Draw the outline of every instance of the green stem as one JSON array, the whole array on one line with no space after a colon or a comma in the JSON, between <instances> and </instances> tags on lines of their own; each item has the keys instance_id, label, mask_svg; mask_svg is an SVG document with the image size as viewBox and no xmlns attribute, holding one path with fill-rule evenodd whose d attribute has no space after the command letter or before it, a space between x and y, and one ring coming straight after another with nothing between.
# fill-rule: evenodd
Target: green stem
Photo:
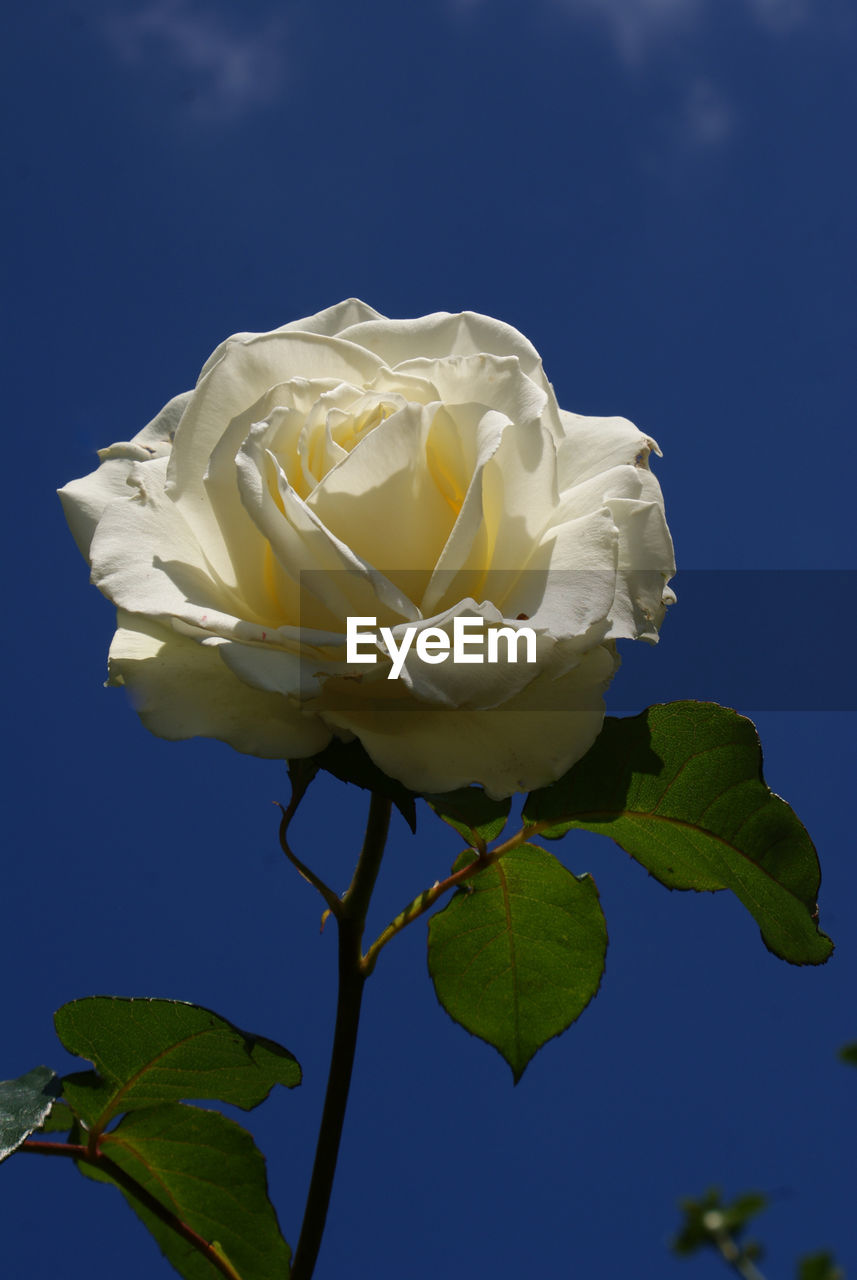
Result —
<instances>
[{"instance_id":1,"label":"green stem","mask_svg":"<svg viewBox=\"0 0 857 1280\"><path fill-rule=\"evenodd\" d=\"M724 1261L744 1280L764 1280L764 1276L738 1246L729 1233L721 1229L711 1231L712 1237L716 1247Z\"/></svg>"},{"instance_id":2,"label":"green stem","mask_svg":"<svg viewBox=\"0 0 857 1280\"><path fill-rule=\"evenodd\" d=\"M336 915L339 934L339 983L335 1029L329 1076L312 1174L301 1231L290 1273L290 1280L310 1280L314 1270L326 1221L337 1161L354 1060L364 983L368 975L361 949L366 916L383 854L390 820L391 802L373 793L363 846L351 884L339 902L340 909Z\"/></svg>"},{"instance_id":3,"label":"green stem","mask_svg":"<svg viewBox=\"0 0 857 1280\"><path fill-rule=\"evenodd\" d=\"M68 1157L99 1168L140 1204L205 1257L219 1273L229 1280L241 1280L240 1275L215 1248L106 1155L93 1152L85 1145L37 1140L27 1140L17 1149L43 1155Z\"/></svg>"},{"instance_id":4,"label":"green stem","mask_svg":"<svg viewBox=\"0 0 857 1280\"><path fill-rule=\"evenodd\" d=\"M286 856L302 877L318 891L324 899L330 911L335 915L339 915L341 903L339 898L332 889L294 854L288 843L287 834L290 823L299 802L302 793L293 792L292 800L287 808L279 805L282 815L279 831L279 839L281 847Z\"/></svg>"},{"instance_id":5,"label":"green stem","mask_svg":"<svg viewBox=\"0 0 857 1280\"><path fill-rule=\"evenodd\" d=\"M367 977L374 968L381 949L399 932L430 909L441 896L472 878L511 850L526 842L532 834L537 833L537 828L531 825L523 828L498 846L483 852L473 851L473 860L456 872L422 892L393 920L368 949L363 963Z\"/></svg>"}]
</instances>

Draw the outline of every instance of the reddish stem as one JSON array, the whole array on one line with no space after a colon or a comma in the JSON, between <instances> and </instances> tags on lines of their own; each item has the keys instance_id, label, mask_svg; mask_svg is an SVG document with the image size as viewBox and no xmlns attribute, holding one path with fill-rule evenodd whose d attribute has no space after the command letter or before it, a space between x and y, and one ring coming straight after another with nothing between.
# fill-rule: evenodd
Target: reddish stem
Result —
<instances>
[{"instance_id":1,"label":"reddish stem","mask_svg":"<svg viewBox=\"0 0 857 1280\"><path fill-rule=\"evenodd\" d=\"M99 1152L92 1152L85 1145L31 1139L24 1142L17 1150L43 1155L67 1157L99 1168L140 1204L199 1252L228 1280L241 1280L240 1274L206 1240L173 1212L167 1208L146 1189L107 1156Z\"/></svg>"}]
</instances>

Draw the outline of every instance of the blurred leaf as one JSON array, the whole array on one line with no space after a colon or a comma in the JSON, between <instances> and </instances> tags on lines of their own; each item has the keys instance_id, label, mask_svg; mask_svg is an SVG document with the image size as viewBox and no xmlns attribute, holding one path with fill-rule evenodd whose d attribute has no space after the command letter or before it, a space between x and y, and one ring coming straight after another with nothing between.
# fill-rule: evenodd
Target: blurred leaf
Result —
<instances>
[{"instance_id":1,"label":"blurred leaf","mask_svg":"<svg viewBox=\"0 0 857 1280\"><path fill-rule=\"evenodd\" d=\"M349 782L388 798L396 805L412 832L416 831L415 795L401 783L385 774L374 762L357 739L346 743L334 737L326 748L311 759L315 765L326 770L342 781ZM289 762L290 773L294 762Z\"/></svg>"},{"instance_id":2,"label":"blurred leaf","mask_svg":"<svg viewBox=\"0 0 857 1280\"><path fill-rule=\"evenodd\" d=\"M56 1074L48 1067L40 1066L16 1079L0 1082L0 1161L4 1160L24 1142L32 1132L41 1126L51 1109L61 1087Z\"/></svg>"},{"instance_id":3,"label":"blurred leaf","mask_svg":"<svg viewBox=\"0 0 857 1280\"><path fill-rule=\"evenodd\" d=\"M826 1250L803 1258L798 1263L797 1280L844 1280L844 1272L837 1266L833 1255Z\"/></svg>"},{"instance_id":4,"label":"blurred leaf","mask_svg":"<svg viewBox=\"0 0 857 1280\"><path fill-rule=\"evenodd\" d=\"M599 988L608 938L596 887L590 876L574 877L547 850L523 844L492 864L459 889L448 905L431 919L429 930L429 969L439 1001L454 1020L498 1049L511 1067L516 1083L533 1054L549 1039L566 1029L580 1014ZM456 866L466 863L466 853Z\"/></svg>"},{"instance_id":5,"label":"blurred leaf","mask_svg":"<svg viewBox=\"0 0 857 1280\"><path fill-rule=\"evenodd\" d=\"M729 1205L724 1208L728 1227L733 1231L741 1229L756 1215L766 1209L768 1200L761 1192L749 1192L741 1194Z\"/></svg>"},{"instance_id":6,"label":"blurred leaf","mask_svg":"<svg viewBox=\"0 0 857 1280\"><path fill-rule=\"evenodd\" d=\"M684 1199L679 1202L684 1214L684 1220L679 1232L672 1242L672 1251L686 1257L705 1247L719 1248L719 1238L726 1236L737 1241L755 1216L767 1207L767 1199L759 1192L750 1192L741 1194L730 1204L724 1203L719 1188L711 1186L700 1200ZM750 1241L743 1244L738 1253L744 1258L755 1259L761 1256L761 1247L755 1242Z\"/></svg>"},{"instance_id":7,"label":"blurred leaf","mask_svg":"<svg viewBox=\"0 0 857 1280\"><path fill-rule=\"evenodd\" d=\"M270 1280L288 1275L290 1251L281 1234L276 1215L268 1198L265 1161L249 1134L239 1125L217 1112L180 1104L169 1104L131 1113L100 1139L100 1152L208 1243L214 1242L243 1280ZM186 1280L214 1280L218 1273L206 1258L119 1184L125 1198L155 1237L163 1253ZM79 1171L99 1182L116 1182L102 1167L78 1162Z\"/></svg>"},{"instance_id":8,"label":"blurred leaf","mask_svg":"<svg viewBox=\"0 0 857 1280\"><path fill-rule=\"evenodd\" d=\"M684 1214L684 1220L679 1231L672 1241L671 1248L678 1256L690 1256L701 1248L710 1246L712 1242L712 1232L703 1222L705 1214L719 1211L721 1204L720 1195L718 1189L709 1189L701 1201L685 1198L680 1201L679 1205Z\"/></svg>"},{"instance_id":9,"label":"blurred leaf","mask_svg":"<svg viewBox=\"0 0 857 1280\"><path fill-rule=\"evenodd\" d=\"M789 806L768 788L763 779L761 750L754 725L735 712L711 703L679 702L654 706L632 719L610 719L586 756L556 783L527 797L523 819L540 833L553 839L576 827L610 836L667 888L706 890L731 889L758 921L766 945L777 955L795 964L823 963L832 952L832 942L818 930L816 902L820 879L816 852L807 832Z\"/></svg>"},{"instance_id":10,"label":"blurred leaf","mask_svg":"<svg viewBox=\"0 0 857 1280\"><path fill-rule=\"evenodd\" d=\"M498 837L505 827L511 805L511 799L493 800L479 787L466 787L455 791L444 793L428 794L423 797L438 816L450 825L474 848L484 850L485 846Z\"/></svg>"},{"instance_id":11,"label":"blurred leaf","mask_svg":"<svg viewBox=\"0 0 857 1280\"><path fill-rule=\"evenodd\" d=\"M857 1066L857 1042L853 1042L845 1045L839 1050L839 1056L841 1060L849 1064Z\"/></svg>"},{"instance_id":12,"label":"blurred leaf","mask_svg":"<svg viewBox=\"0 0 857 1280\"><path fill-rule=\"evenodd\" d=\"M263 1101L276 1083L294 1088L302 1077L296 1060L286 1049L271 1040L246 1032L209 1010L196 1005L166 1000L93 997L69 1002L54 1015L57 1032L64 1046L71 1052L94 1062L98 1072L80 1072L66 1078L62 1095L88 1126L102 1128L114 1114L182 1099L216 1099L249 1109Z\"/></svg>"}]
</instances>

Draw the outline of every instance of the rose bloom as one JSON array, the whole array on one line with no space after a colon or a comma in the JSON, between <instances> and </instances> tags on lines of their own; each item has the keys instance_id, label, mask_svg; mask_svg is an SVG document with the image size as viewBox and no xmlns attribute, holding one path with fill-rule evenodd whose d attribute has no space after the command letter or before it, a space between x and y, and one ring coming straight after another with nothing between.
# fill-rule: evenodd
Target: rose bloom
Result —
<instances>
[{"instance_id":1,"label":"rose bloom","mask_svg":"<svg viewBox=\"0 0 857 1280\"><path fill-rule=\"evenodd\" d=\"M68 522L101 591L118 606L118 625L109 653L110 683L126 685L147 728L164 738L213 737L258 757L314 756L331 740L358 738L379 768L417 792L437 792L479 782L495 798L552 782L584 754L602 727L605 690L618 664L617 639L656 640L675 564L660 488L647 463L656 443L623 418L588 418L560 410L533 345L511 326L471 312L392 321L354 299L269 333L234 335L205 364L195 389L173 399L130 441L101 450L98 470L60 491ZM379 634L375 665L346 662L346 619L371 616L400 640L406 628L437 627L451 637L456 616L482 619L485 628L526 625L537 633L537 659L492 664L423 663L412 645L398 679L389 680L390 657Z\"/></svg>"}]
</instances>

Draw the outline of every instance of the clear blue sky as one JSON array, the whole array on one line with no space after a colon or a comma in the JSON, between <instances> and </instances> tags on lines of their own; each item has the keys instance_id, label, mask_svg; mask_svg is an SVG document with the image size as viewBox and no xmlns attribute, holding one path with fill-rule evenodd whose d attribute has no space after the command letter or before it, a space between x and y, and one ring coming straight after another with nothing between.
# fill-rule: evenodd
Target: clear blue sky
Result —
<instances>
[{"instance_id":1,"label":"clear blue sky","mask_svg":"<svg viewBox=\"0 0 857 1280\"><path fill-rule=\"evenodd\" d=\"M500 1056L453 1025L438 1007L425 971L425 930L417 924L386 951L371 984L330 1228L317 1279L414 1280L563 1275L700 1280L725 1274L716 1259L673 1260L666 1251L678 1196L758 1186L775 1197L759 1229L769 1243L768 1278L791 1276L796 1253L828 1245L856 1276L852 1182L857 1075L836 1061L837 1046L855 1037L854 698L854 579L853 569L854 405L853 395L855 10L848 0L452 0L196 4L189 0L18 6L2 58L9 189L5 199L6 399L7 766L2 1077L43 1063L71 1070L52 1033L51 1012L67 999L98 992L191 999L290 1046L306 1070L302 1090L273 1099L247 1121L264 1149L285 1236L295 1243L324 1082L333 1004L335 937L318 933L319 903L278 854L274 800L287 796L285 769L204 741L172 745L147 736L119 690L102 690L113 612L89 585L53 490L92 468L95 448L132 435L174 394L191 386L205 357L228 332L267 329L355 294L390 316L472 308L512 322L537 345L564 408L629 416L662 444L658 468L679 558L678 595L658 650L634 654L616 680L611 706L625 712L674 696L711 697L757 713L770 785L792 803L816 840L823 865L822 924L839 945L825 969L794 970L766 952L753 922L729 896L669 894L609 842L578 835L562 848L568 866L596 876L611 938L603 989L577 1025L539 1054L516 1089ZM11 1280L150 1280L172 1272L113 1191L84 1182L69 1165L23 1157L0 1169L4 1272ZM446 870L458 847L424 811L416 840L398 822L377 899L377 926ZM311 796L295 836L335 883L345 884L365 797L325 780Z\"/></svg>"}]
</instances>

